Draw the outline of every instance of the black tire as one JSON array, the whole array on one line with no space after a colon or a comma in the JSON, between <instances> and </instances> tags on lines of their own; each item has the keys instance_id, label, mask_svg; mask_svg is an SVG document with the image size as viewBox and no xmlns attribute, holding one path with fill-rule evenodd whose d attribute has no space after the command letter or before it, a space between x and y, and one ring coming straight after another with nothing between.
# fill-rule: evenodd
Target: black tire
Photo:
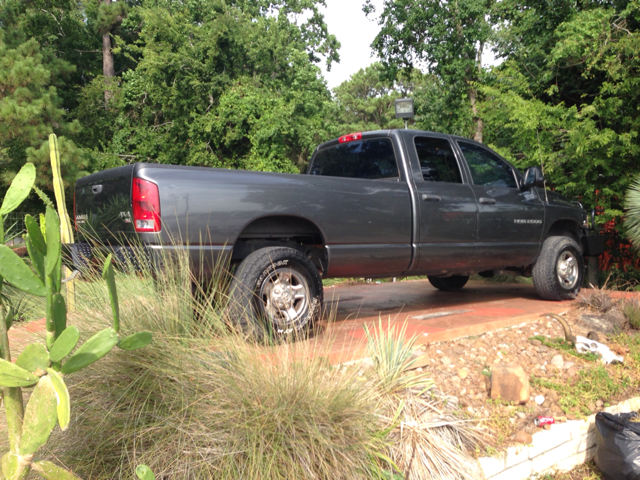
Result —
<instances>
[{"instance_id":1,"label":"black tire","mask_svg":"<svg viewBox=\"0 0 640 480\"><path fill-rule=\"evenodd\" d=\"M576 297L582 284L584 273L584 263L582 250L576 241L569 237L563 236L548 237L544 242L539 256L532 270L532 276L535 289L541 298L555 301L572 299Z\"/></svg>"},{"instance_id":2,"label":"black tire","mask_svg":"<svg viewBox=\"0 0 640 480\"><path fill-rule=\"evenodd\" d=\"M443 291L458 291L462 289L466 284L468 282L469 276L453 275L454 276L446 277L428 276L429 282L436 288Z\"/></svg>"},{"instance_id":3,"label":"black tire","mask_svg":"<svg viewBox=\"0 0 640 480\"><path fill-rule=\"evenodd\" d=\"M321 316L323 299L323 286L319 272L310 260L300 251L287 247L267 247L256 251L247 256L238 267L230 286L230 294L228 311L232 321L247 335L258 341L292 336L310 327Z\"/></svg>"}]
</instances>

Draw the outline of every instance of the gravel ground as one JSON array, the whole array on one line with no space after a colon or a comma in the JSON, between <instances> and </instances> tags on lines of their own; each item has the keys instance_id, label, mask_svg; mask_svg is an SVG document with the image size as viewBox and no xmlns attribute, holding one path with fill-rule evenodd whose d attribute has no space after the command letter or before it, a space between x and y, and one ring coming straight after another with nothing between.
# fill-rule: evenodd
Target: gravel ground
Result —
<instances>
[{"instance_id":1,"label":"gravel ground","mask_svg":"<svg viewBox=\"0 0 640 480\"><path fill-rule=\"evenodd\" d=\"M513 442L512 434L522 430L532 434L540 429L533 424L537 416L564 416L569 420L577 418L570 413L564 413L558 402L560 397L556 391L531 385L530 400L523 406L506 405L502 402L490 400L490 368L502 364L514 364L522 366L527 375L560 383L566 383L578 375L581 370L597 366L599 362L588 361L544 345L538 340L529 340L535 336L544 336L549 339L564 338L564 332L560 322L548 317L543 317L536 321L476 336L456 340L451 342L427 343L420 347L419 365L424 365L415 371L428 373L435 382L438 389L450 397L450 401L457 402L462 410L468 412L470 417L485 418L504 417L497 423L506 419L508 425L501 425L505 446ZM571 327L573 334L585 336L590 329L579 318L585 312L572 308L562 315ZM607 400L613 403L611 399L600 399L587 406L594 413L603 409ZM540 394L545 398L540 406L535 400ZM612 344L612 349L619 348Z\"/></svg>"}]
</instances>

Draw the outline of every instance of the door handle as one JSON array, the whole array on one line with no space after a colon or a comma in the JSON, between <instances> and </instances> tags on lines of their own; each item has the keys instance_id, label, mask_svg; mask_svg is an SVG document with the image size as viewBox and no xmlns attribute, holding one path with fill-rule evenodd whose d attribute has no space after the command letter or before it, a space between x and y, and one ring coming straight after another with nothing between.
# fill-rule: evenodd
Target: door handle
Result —
<instances>
[{"instance_id":1,"label":"door handle","mask_svg":"<svg viewBox=\"0 0 640 480\"><path fill-rule=\"evenodd\" d=\"M93 185L91 188L93 194L97 194L96 195L102 192L103 185Z\"/></svg>"},{"instance_id":2,"label":"door handle","mask_svg":"<svg viewBox=\"0 0 640 480\"><path fill-rule=\"evenodd\" d=\"M496 204L496 200L492 198L482 197L479 198L479 203L481 204L485 204L492 205Z\"/></svg>"},{"instance_id":3,"label":"door handle","mask_svg":"<svg viewBox=\"0 0 640 480\"><path fill-rule=\"evenodd\" d=\"M441 197L437 195L422 194L422 199L425 201L437 202L441 201Z\"/></svg>"}]
</instances>

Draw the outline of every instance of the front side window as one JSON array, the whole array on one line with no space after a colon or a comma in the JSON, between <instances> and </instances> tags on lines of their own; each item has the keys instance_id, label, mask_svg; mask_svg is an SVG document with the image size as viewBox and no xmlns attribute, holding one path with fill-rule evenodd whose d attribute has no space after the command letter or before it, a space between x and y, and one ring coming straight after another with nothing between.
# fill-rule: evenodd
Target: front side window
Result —
<instances>
[{"instance_id":1,"label":"front side window","mask_svg":"<svg viewBox=\"0 0 640 480\"><path fill-rule=\"evenodd\" d=\"M414 137L414 143L419 161L422 175L424 181L437 182L462 183L460 171L450 144L448 140L440 138L422 137Z\"/></svg>"},{"instance_id":2,"label":"front side window","mask_svg":"<svg viewBox=\"0 0 640 480\"><path fill-rule=\"evenodd\" d=\"M495 154L477 145L465 142L457 142L461 149L468 164L475 185L494 186L517 188L515 177L512 168Z\"/></svg>"},{"instance_id":3,"label":"front side window","mask_svg":"<svg viewBox=\"0 0 640 480\"><path fill-rule=\"evenodd\" d=\"M395 154L391 140L387 138L379 138L377 139L368 139L343 143L320 150L314 158L310 174L316 175L368 179L397 179L399 175Z\"/></svg>"}]
</instances>

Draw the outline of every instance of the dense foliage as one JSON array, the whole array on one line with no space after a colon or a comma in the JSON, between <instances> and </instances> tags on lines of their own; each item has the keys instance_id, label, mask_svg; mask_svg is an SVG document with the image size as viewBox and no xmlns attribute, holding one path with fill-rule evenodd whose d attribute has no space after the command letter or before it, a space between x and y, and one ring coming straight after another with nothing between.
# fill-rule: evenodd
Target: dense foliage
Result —
<instances>
[{"instance_id":1,"label":"dense foliage","mask_svg":"<svg viewBox=\"0 0 640 480\"><path fill-rule=\"evenodd\" d=\"M88 0L4 0L0 1L0 175L4 186L27 160L34 162L42 173L47 173L47 133L59 134L66 185L88 172L137 161L295 172L303 170L316 144L351 131L403 127L393 114L393 101L398 97L413 96L417 113L410 127L446 132L484 140L520 168L541 163L551 186L572 199L580 199L587 208L603 206L602 222L622 217L624 191L638 171L639 139L640 4L636 1L588 2L527 0L461 0L454 2L384 0L380 12L363 0L363 9L380 23L380 31L372 46L381 59L330 92L317 64L339 62L337 38L329 32L319 9L323 0ZM490 48L500 63L495 67L481 65ZM47 188L46 175L38 175L39 186Z\"/></svg>"}]
</instances>

